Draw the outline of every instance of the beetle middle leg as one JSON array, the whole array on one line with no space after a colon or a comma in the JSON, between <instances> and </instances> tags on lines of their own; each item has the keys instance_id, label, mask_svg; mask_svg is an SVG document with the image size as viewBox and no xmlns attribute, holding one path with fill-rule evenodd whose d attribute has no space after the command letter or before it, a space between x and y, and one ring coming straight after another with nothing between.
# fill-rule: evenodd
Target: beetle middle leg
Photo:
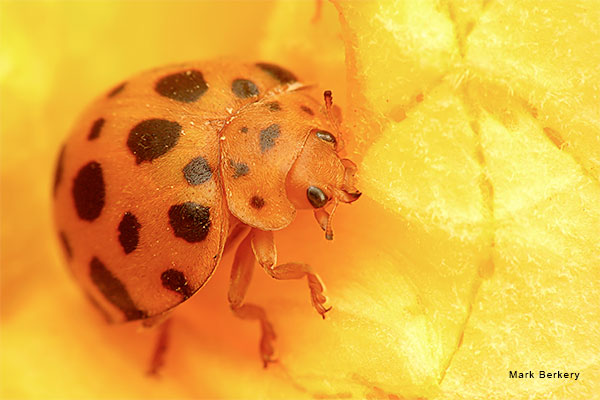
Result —
<instances>
[{"instance_id":1,"label":"beetle middle leg","mask_svg":"<svg viewBox=\"0 0 600 400\"><path fill-rule=\"evenodd\" d=\"M242 304L248 288L252 276L255 260L251 245L252 235L252 230L243 240L237 248L231 272L230 283L228 298L232 311L238 318L258 320L261 326L262 335L260 342L260 351L265 369L270 362L274 362L273 355L274 351L273 347L273 343L276 337L273 327L266 317L266 313L262 307L248 303Z\"/></svg>"}]
</instances>

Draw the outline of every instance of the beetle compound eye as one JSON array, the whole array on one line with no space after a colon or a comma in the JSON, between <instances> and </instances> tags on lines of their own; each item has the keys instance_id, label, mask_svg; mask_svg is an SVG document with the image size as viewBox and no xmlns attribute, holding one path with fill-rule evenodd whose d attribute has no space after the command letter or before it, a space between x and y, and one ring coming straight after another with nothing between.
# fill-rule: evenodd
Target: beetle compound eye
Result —
<instances>
[{"instance_id":1,"label":"beetle compound eye","mask_svg":"<svg viewBox=\"0 0 600 400\"><path fill-rule=\"evenodd\" d=\"M309 201L314 208L321 208L327 203L328 199L324 192L319 188L314 186L310 186L307 190L307 197Z\"/></svg>"},{"instance_id":2,"label":"beetle compound eye","mask_svg":"<svg viewBox=\"0 0 600 400\"><path fill-rule=\"evenodd\" d=\"M336 138L330 132L323 130L316 130L316 135L319 139L330 143L337 144Z\"/></svg>"}]
</instances>

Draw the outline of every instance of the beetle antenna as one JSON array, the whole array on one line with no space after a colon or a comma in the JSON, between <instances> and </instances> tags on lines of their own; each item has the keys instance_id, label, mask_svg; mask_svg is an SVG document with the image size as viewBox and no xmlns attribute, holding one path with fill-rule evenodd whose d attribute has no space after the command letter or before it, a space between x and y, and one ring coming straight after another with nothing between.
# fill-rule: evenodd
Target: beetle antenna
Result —
<instances>
[{"instance_id":1,"label":"beetle antenna","mask_svg":"<svg viewBox=\"0 0 600 400\"><path fill-rule=\"evenodd\" d=\"M338 199L334 198L333 208L332 209L329 215L326 226L325 232L325 236L327 240L333 240L333 235L332 222L333 216L336 210L339 203Z\"/></svg>"},{"instance_id":2,"label":"beetle antenna","mask_svg":"<svg viewBox=\"0 0 600 400\"><path fill-rule=\"evenodd\" d=\"M338 140L340 147L335 150L340 151L344 147L344 143L341 132L340 127L338 123L338 118L334 115L333 108L333 98L331 90L325 90L324 93L325 109L326 115L328 119L331 123L335 129L335 133L339 140Z\"/></svg>"},{"instance_id":3,"label":"beetle antenna","mask_svg":"<svg viewBox=\"0 0 600 400\"><path fill-rule=\"evenodd\" d=\"M334 118L332 110L333 106L333 100L332 91L330 90L326 90L323 95L324 95L325 106L326 110L326 114L331 123L333 124L336 129L337 133L339 133L339 127L337 123L336 118Z\"/></svg>"},{"instance_id":4,"label":"beetle antenna","mask_svg":"<svg viewBox=\"0 0 600 400\"><path fill-rule=\"evenodd\" d=\"M329 213L322 208L314 210L314 214L315 218L319 224L319 225L323 231L326 231L329 217Z\"/></svg>"},{"instance_id":5,"label":"beetle antenna","mask_svg":"<svg viewBox=\"0 0 600 400\"><path fill-rule=\"evenodd\" d=\"M338 197L333 197L333 207L330 213L329 213L322 208L314 210L314 216L322 230L325 231L325 236L327 240L333 240L333 235L332 222L333 216L339 203Z\"/></svg>"}]
</instances>

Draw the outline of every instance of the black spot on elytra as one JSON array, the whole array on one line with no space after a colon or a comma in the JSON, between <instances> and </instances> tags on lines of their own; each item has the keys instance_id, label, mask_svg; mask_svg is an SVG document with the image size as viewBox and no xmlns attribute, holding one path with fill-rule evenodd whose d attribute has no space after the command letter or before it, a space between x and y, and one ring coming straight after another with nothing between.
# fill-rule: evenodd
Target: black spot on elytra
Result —
<instances>
[{"instance_id":1,"label":"black spot on elytra","mask_svg":"<svg viewBox=\"0 0 600 400\"><path fill-rule=\"evenodd\" d=\"M208 86L201 72L197 70L188 70L163 77L155 84L155 91L162 96L178 101L188 103L195 102L208 90Z\"/></svg>"},{"instance_id":2,"label":"black spot on elytra","mask_svg":"<svg viewBox=\"0 0 600 400\"><path fill-rule=\"evenodd\" d=\"M302 111L303 111L308 114L312 116L314 115L314 111L310 108L308 106L302 105L300 107Z\"/></svg>"},{"instance_id":3,"label":"black spot on elytra","mask_svg":"<svg viewBox=\"0 0 600 400\"><path fill-rule=\"evenodd\" d=\"M211 225L210 216L210 208L194 202L186 202L184 203L171 206L168 212L169 222L173 229L174 235L192 243L200 242L206 239Z\"/></svg>"},{"instance_id":4,"label":"black spot on elytra","mask_svg":"<svg viewBox=\"0 0 600 400\"><path fill-rule=\"evenodd\" d=\"M260 131L260 147L262 152L267 151L275 145L275 139L279 137L280 133L280 126L277 124L273 124L268 127Z\"/></svg>"},{"instance_id":5,"label":"black spot on elytra","mask_svg":"<svg viewBox=\"0 0 600 400\"><path fill-rule=\"evenodd\" d=\"M203 183L209 180L212 176L212 171L207 161L202 156L198 156L192 160L184 167L183 172L185 178L190 185L198 185Z\"/></svg>"},{"instance_id":6,"label":"black spot on elytra","mask_svg":"<svg viewBox=\"0 0 600 400\"><path fill-rule=\"evenodd\" d=\"M258 196L253 196L250 200L250 204L253 208L258 209L259 209L263 208L265 204L265 200L262 197Z\"/></svg>"},{"instance_id":7,"label":"black spot on elytra","mask_svg":"<svg viewBox=\"0 0 600 400\"><path fill-rule=\"evenodd\" d=\"M73 256L72 248L68 239L66 235L63 231L59 231L59 236L63 249L68 260L71 260Z\"/></svg>"},{"instance_id":8,"label":"black spot on elytra","mask_svg":"<svg viewBox=\"0 0 600 400\"><path fill-rule=\"evenodd\" d=\"M232 83L231 88L232 92L239 98L247 98L259 95L258 87L251 81L246 79L235 79Z\"/></svg>"},{"instance_id":9,"label":"black spot on elytra","mask_svg":"<svg viewBox=\"0 0 600 400\"><path fill-rule=\"evenodd\" d=\"M316 131L316 136L321 140L331 143L336 144L337 142L335 137L330 132L323 130L320 130Z\"/></svg>"},{"instance_id":10,"label":"black spot on elytra","mask_svg":"<svg viewBox=\"0 0 600 400\"><path fill-rule=\"evenodd\" d=\"M134 320L147 317L147 313L137 308L123 283L111 273L101 261L97 257L93 257L90 263L90 277L92 281L107 300L118 308L124 313L127 320Z\"/></svg>"},{"instance_id":11,"label":"black spot on elytra","mask_svg":"<svg viewBox=\"0 0 600 400\"><path fill-rule=\"evenodd\" d=\"M66 145L63 145L61 149L58 157L55 172L53 189L53 193L55 194L62 179L64 164L64 159L65 155Z\"/></svg>"},{"instance_id":12,"label":"black spot on elytra","mask_svg":"<svg viewBox=\"0 0 600 400\"><path fill-rule=\"evenodd\" d=\"M248 127L245 127L245 126L241 128L240 131L240 132L245 133L249 132L248 131Z\"/></svg>"},{"instance_id":13,"label":"black spot on elytra","mask_svg":"<svg viewBox=\"0 0 600 400\"><path fill-rule=\"evenodd\" d=\"M98 118L93 124L88 135L88 140L93 140L98 138L100 134L102 128L105 122L105 118Z\"/></svg>"},{"instance_id":14,"label":"black spot on elytra","mask_svg":"<svg viewBox=\"0 0 600 400\"><path fill-rule=\"evenodd\" d=\"M181 125L176 122L161 119L149 119L139 123L130 131L127 142L127 146L136 158L136 163L139 164L144 161L151 161L163 155L173 148L177 143L182 129Z\"/></svg>"},{"instance_id":15,"label":"black spot on elytra","mask_svg":"<svg viewBox=\"0 0 600 400\"><path fill-rule=\"evenodd\" d=\"M137 248L139 241L139 230L141 226L134 214L130 212L126 212L123 216L121 221L118 227L119 234L118 238L121 245L125 253L128 254L132 252Z\"/></svg>"},{"instance_id":16,"label":"black spot on elytra","mask_svg":"<svg viewBox=\"0 0 600 400\"><path fill-rule=\"evenodd\" d=\"M181 271L172 268L165 271L161 274L161 279L163 287L169 290L174 291L183 295L184 300L189 298L193 294L193 290L188 284L187 278L185 276Z\"/></svg>"},{"instance_id":17,"label":"black spot on elytra","mask_svg":"<svg viewBox=\"0 0 600 400\"><path fill-rule=\"evenodd\" d=\"M289 71L279 66L273 64L267 63L257 63L256 66L260 68L264 71L283 84L288 83L292 83L298 81L295 75Z\"/></svg>"},{"instance_id":18,"label":"black spot on elytra","mask_svg":"<svg viewBox=\"0 0 600 400\"><path fill-rule=\"evenodd\" d=\"M72 193L76 210L80 218L88 221L92 221L99 217L105 203L105 186L101 164L95 161L91 161L79 170L73 182Z\"/></svg>"},{"instance_id":19,"label":"black spot on elytra","mask_svg":"<svg viewBox=\"0 0 600 400\"><path fill-rule=\"evenodd\" d=\"M239 177L247 175L249 172L249 168L247 164L242 162L234 162L236 161L230 159L229 162L230 165L234 170L233 178L239 178Z\"/></svg>"},{"instance_id":20,"label":"black spot on elytra","mask_svg":"<svg viewBox=\"0 0 600 400\"><path fill-rule=\"evenodd\" d=\"M123 82L111 90L107 95L108 98L114 97L122 91L123 91L126 86L127 82Z\"/></svg>"},{"instance_id":21,"label":"black spot on elytra","mask_svg":"<svg viewBox=\"0 0 600 400\"><path fill-rule=\"evenodd\" d=\"M276 101L271 102L267 103L264 105L271 111L280 111L281 109L280 103Z\"/></svg>"}]
</instances>

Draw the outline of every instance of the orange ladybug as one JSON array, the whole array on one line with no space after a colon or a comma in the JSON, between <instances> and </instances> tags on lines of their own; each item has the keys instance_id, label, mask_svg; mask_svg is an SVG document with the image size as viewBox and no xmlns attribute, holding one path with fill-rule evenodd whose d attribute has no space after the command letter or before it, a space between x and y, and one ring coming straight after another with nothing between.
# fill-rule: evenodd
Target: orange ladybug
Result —
<instances>
[{"instance_id":1,"label":"orange ladybug","mask_svg":"<svg viewBox=\"0 0 600 400\"><path fill-rule=\"evenodd\" d=\"M236 249L228 297L233 313L240 318L258 320L262 328L260 351L265 366L272 361L274 332L261 307L243 302L255 261L274 279L308 279L312 305L323 317L328 310L321 281L309 265L301 263L277 264L273 232L291 224L298 209L312 209L327 238L332 239L331 218L338 202L351 203L361 195L354 187L355 164L338 155L337 123L332 115L331 93L325 92L325 107L309 96L294 74L283 68L269 63L234 63L226 61L212 61L169 66L144 73L119 85L97 100L82 116L60 152L55 174L54 193L54 211L57 230L71 271L94 303L113 321L145 320L149 324L164 320L170 310L190 297L206 283L219 263L224 250L237 238L244 237ZM332 212L324 211L331 203Z\"/></svg>"}]
</instances>

